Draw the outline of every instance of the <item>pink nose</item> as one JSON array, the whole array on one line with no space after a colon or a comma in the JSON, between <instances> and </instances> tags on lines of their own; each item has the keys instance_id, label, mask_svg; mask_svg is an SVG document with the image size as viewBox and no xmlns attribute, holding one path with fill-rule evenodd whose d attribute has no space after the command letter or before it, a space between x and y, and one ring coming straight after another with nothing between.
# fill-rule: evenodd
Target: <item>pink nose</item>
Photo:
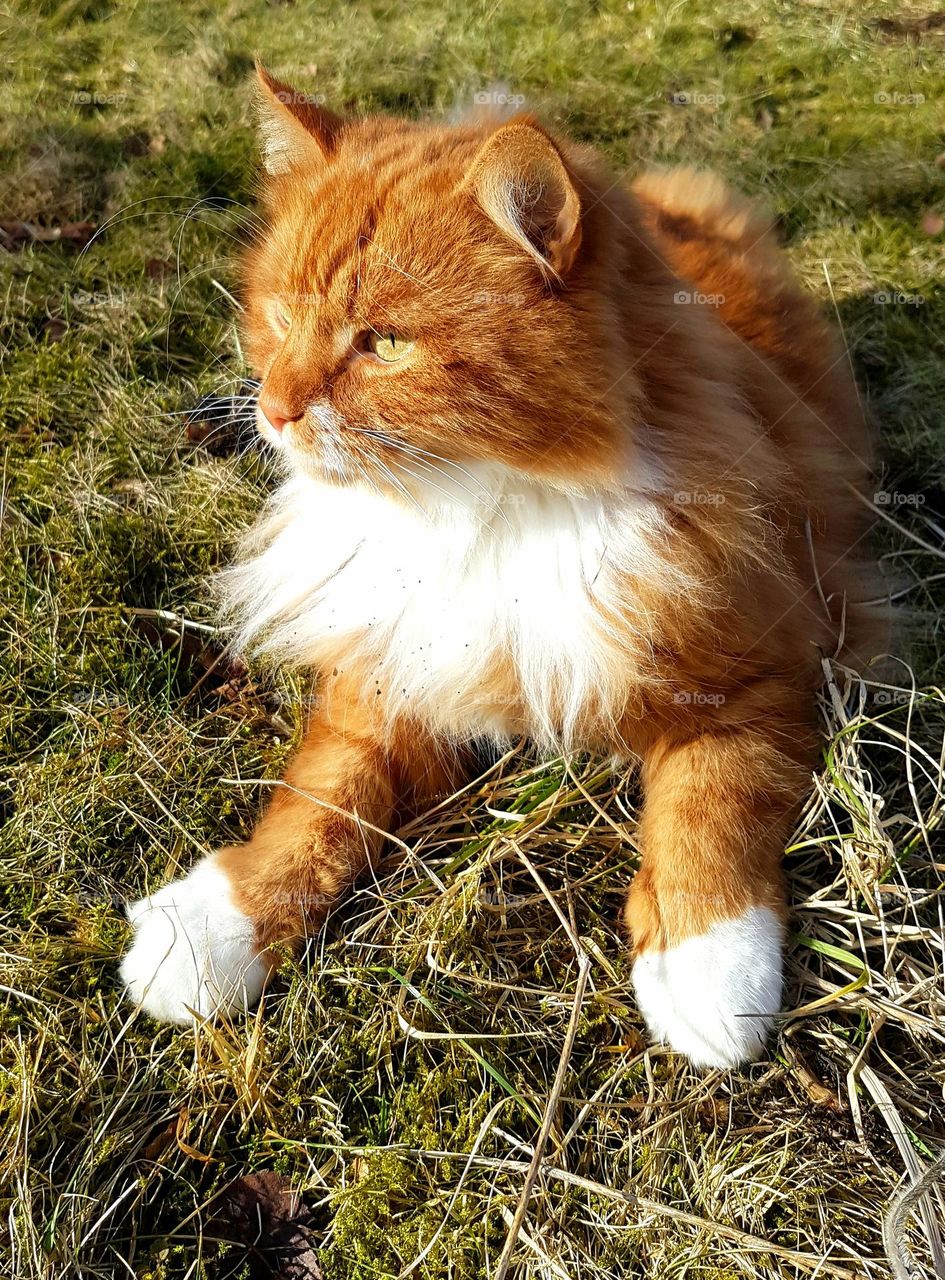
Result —
<instances>
[{"instance_id":1,"label":"pink nose","mask_svg":"<svg viewBox=\"0 0 945 1280\"><path fill-rule=\"evenodd\" d=\"M294 413L287 407L268 395L260 394L258 401L258 408L264 419L277 433L281 433L286 425L300 419L303 415L298 413Z\"/></svg>"}]
</instances>

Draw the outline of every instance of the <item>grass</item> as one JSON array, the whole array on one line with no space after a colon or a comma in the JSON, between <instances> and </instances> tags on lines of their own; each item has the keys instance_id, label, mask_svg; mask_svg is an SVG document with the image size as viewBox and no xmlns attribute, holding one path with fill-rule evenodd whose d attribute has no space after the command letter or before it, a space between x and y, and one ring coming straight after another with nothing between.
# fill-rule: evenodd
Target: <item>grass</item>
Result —
<instances>
[{"instance_id":1,"label":"grass","mask_svg":"<svg viewBox=\"0 0 945 1280\"><path fill-rule=\"evenodd\" d=\"M0 1121L6 1276L175 1278L267 1275L262 1255L237 1242L226 1207L237 1179L269 1170L301 1190L312 1252L303 1275L341 1278L495 1276L509 1233L518 1278L888 1276L881 1226L889 1204L945 1147L942 630L945 572L945 376L941 222L945 208L942 31L908 27L925 10L905 4L524 0L287 4L48 1L16 4L1 17L0 222L50 228L91 220L99 230L88 247L22 238L1 251L0 833ZM877 489L889 581L914 620L907 658L867 681L828 665L823 764L787 855L795 906L787 1010L771 1059L742 1072L703 1075L642 1037L615 920L634 863L634 787L590 762L501 760L463 794L413 825L301 962L287 961L258 1018L190 1033L157 1028L121 1003L115 961L127 937L120 903L175 874L205 848L245 835L298 730L308 689L303 677L207 666L207 575L256 508L270 478L263 457L215 457L186 443L181 416L203 393L233 391L243 374L231 300L234 257L251 221L255 162L246 75L257 50L272 68L345 109L441 113L500 78L558 125L601 146L621 172L653 159L710 164L778 210L796 269L841 322L860 383L881 425L886 472ZM932 1184L900 1213L896 1246L918 1277L942 1276L942 1197ZM540 1131L545 1136L542 1169L527 1201L521 1196Z\"/></svg>"}]
</instances>

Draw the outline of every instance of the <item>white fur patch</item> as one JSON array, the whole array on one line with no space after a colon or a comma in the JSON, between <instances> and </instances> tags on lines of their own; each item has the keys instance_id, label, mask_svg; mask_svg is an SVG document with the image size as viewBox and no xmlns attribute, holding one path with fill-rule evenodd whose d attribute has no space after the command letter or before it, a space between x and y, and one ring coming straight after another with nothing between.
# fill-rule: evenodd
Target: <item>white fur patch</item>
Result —
<instances>
[{"instance_id":1,"label":"white fur patch","mask_svg":"<svg viewBox=\"0 0 945 1280\"><path fill-rule=\"evenodd\" d=\"M649 650L649 620L634 615L626 584L634 576L674 583L673 570L661 553L670 533L652 493L625 491L612 497L576 495L555 491L502 468L438 469L420 505L357 486L337 486L300 474L284 485L245 547L246 559L221 576L224 608L238 630L237 645L308 666L342 665L346 655L367 660L380 692L378 702L392 717L405 709L437 731L463 736L525 733L555 750L570 744L583 708L593 699L601 718L620 716L629 685L639 676L627 642L636 636L640 658ZM480 690L497 664L510 661L529 722L510 725L493 705L486 708Z\"/></svg>"},{"instance_id":2,"label":"white fur patch","mask_svg":"<svg viewBox=\"0 0 945 1280\"><path fill-rule=\"evenodd\" d=\"M229 879L214 864L212 858L205 858L185 877L128 906L127 914L136 931L134 941L119 970L130 998L153 1017L180 1025L193 1021L192 1009L202 1017L217 1012L244 1011L258 1000L269 968L259 955L253 922L234 905Z\"/></svg>"},{"instance_id":3,"label":"white fur patch","mask_svg":"<svg viewBox=\"0 0 945 1280\"><path fill-rule=\"evenodd\" d=\"M741 917L715 923L706 934L686 939L675 947L639 954L632 970L638 1004L653 1037L689 1057L696 1067L730 1068L757 1057L762 1051L776 1014L781 1008L783 927L770 907L750 907Z\"/></svg>"}]
</instances>

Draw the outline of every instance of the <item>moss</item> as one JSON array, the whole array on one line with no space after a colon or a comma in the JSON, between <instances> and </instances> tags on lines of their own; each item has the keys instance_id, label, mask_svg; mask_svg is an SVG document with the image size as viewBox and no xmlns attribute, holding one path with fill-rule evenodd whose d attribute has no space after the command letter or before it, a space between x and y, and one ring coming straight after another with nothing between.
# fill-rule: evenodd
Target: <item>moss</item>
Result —
<instances>
[{"instance_id":1,"label":"moss","mask_svg":"<svg viewBox=\"0 0 945 1280\"><path fill-rule=\"evenodd\" d=\"M440 1213L424 1204L424 1181L409 1160L390 1153L379 1153L360 1160L356 1172L357 1184L337 1197L334 1207L332 1246L321 1253L327 1280L366 1280L380 1276L396 1277L415 1258L440 1226ZM427 1277L441 1276L448 1266L452 1275L470 1280L481 1275L479 1258L466 1256L450 1247L452 1236L463 1227L465 1215L461 1201L454 1209L449 1233L443 1233L427 1254L418 1274Z\"/></svg>"}]
</instances>

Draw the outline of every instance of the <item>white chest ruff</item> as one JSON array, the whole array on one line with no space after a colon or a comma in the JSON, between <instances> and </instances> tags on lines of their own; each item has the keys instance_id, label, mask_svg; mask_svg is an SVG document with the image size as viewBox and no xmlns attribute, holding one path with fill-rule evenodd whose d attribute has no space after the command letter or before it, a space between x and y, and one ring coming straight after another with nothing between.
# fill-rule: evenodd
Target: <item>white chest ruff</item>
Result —
<instances>
[{"instance_id":1,"label":"white chest ruff","mask_svg":"<svg viewBox=\"0 0 945 1280\"><path fill-rule=\"evenodd\" d=\"M501 713L483 710L482 687L499 664L514 674L515 700L524 710L530 735L549 744L568 744L587 698L617 704L626 695L628 640L636 625L627 602L627 579L672 576L657 549L668 534L656 504L643 495L623 495L619 502L567 496L512 478L489 487L490 500L445 499L422 510L365 489L335 487L300 476L286 483L247 542L242 559L221 577L225 610L237 629L237 645L300 665L337 665L346 653L367 664L377 688L366 689L393 715L402 709L451 735L504 734L510 727Z\"/></svg>"}]
</instances>

